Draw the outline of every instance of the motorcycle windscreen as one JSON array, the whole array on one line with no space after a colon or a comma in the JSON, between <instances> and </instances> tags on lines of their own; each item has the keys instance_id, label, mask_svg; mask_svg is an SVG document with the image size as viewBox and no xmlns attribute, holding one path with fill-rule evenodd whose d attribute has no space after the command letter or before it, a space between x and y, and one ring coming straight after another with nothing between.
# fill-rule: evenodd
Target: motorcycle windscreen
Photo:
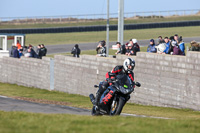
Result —
<instances>
[{"instance_id":1,"label":"motorcycle windscreen","mask_svg":"<svg viewBox=\"0 0 200 133\"><path fill-rule=\"evenodd\" d=\"M126 89L128 89L132 87L132 82L130 78L126 75L124 74L119 74L121 75L117 75L116 78L118 79L118 83L120 87L121 86L125 88Z\"/></svg>"}]
</instances>

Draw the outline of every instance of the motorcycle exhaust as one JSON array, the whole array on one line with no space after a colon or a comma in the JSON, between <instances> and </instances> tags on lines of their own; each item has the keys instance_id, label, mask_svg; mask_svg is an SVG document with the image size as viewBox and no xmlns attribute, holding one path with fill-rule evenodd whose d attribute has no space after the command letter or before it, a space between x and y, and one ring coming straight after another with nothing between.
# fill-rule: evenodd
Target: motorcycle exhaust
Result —
<instances>
[{"instance_id":1,"label":"motorcycle exhaust","mask_svg":"<svg viewBox=\"0 0 200 133\"><path fill-rule=\"evenodd\" d=\"M90 94L89 96L92 103L94 103L95 98L93 94Z\"/></svg>"}]
</instances>

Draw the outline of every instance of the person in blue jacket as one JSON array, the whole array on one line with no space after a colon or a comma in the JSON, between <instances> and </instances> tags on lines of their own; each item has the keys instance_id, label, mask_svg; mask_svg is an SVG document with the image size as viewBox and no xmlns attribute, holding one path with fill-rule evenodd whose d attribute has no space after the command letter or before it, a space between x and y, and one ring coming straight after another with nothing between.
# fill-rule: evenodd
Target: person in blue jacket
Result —
<instances>
[{"instance_id":1,"label":"person in blue jacket","mask_svg":"<svg viewBox=\"0 0 200 133\"><path fill-rule=\"evenodd\" d=\"M165 48L164 53L169 54L170 42L168 37L165 37L164 39L166 46L166 50Z\"/></svg>"},{"instance_id":2,"label":"person in blue jacket","mask_svg":"<svg viewBox=\"0 0 200 133\"><path fill-rule=\"evenodd\" d=\"M151 39L150 42L150 44L147 49L147 52L156 53L157 51L157 49L155 47L155 43L154 39Z\"/></svg>"},{"instance_id":3,"label":"person in blue jacket","mask_svg":"<svg viewBox=\"0 0 200 133\"><path fill-rule=\"evenodd\" d=\"M182 40L182 36L180 36L180 39L179 37L178 42L179 48L183 54L184 56L185 54L185 45L183 41Z\"/></svg>"}]
</instances>

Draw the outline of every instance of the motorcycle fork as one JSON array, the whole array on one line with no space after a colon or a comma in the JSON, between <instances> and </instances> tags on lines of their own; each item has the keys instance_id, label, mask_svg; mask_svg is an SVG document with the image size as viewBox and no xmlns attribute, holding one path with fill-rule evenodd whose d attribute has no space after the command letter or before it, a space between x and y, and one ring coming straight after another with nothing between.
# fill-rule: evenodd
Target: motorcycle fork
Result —
<instances>
[{"instance_id":1,"label":"motorcycle fork","mask_svg":"<svg viewBox=\"0 0 200 133\"><path fill-rule=\"evenodd\" d=\"M112 110L116 108L117 104L116 105L117 100L116 102L117 98L117 96L115 94L111 107Z\"/></svg>"}]
</instances>

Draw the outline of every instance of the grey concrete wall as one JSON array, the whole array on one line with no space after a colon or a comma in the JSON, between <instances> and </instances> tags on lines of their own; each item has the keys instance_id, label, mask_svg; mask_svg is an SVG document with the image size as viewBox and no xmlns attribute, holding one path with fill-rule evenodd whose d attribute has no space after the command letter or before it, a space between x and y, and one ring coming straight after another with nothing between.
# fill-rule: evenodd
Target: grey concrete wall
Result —
<instances>
[{"instance_id":1,"label":"grey concrete wall","mask_svg":"<svg viewBox=\"0 0 200 133\"><path fill-rule=\"evenodd\" d=\"M21 57L23 58L19 59L8 57L4 57L0 59L0 82L7 83L16 84L25 86L30 87L34 87L44 89L50 89L50 58L43 58L42 60L38 59L31 58L27 58Z\"/></svg>"},{"instance_id":2,"label":"grey concrete wall","mask_svg":"<svg viewBox=\"0 0 200 133\"><path fill-rule=\"evenodd\" d=\"M137 65L136 70L135 68L136 79L142 83L142 88L136 90L131 100L137 103L160 106L176 107L181 108L189 108L197 110L200 110L200 52L188 52L187 57L180 56L162 55L147 53L138 53L136 61Z\"/></svg>"},{"instance_id":3,"label":"grey concrete wall","mask_svg":"<svg viewBox=\"0 0 200 133\"><path fill-rule=\"evenodd\" d=\"M141 82L142 87L138 88L136 87L134 92L131 96L130 102L138 103L148 105L182 108L189 108L197 110L200 110L200 52L188 52L186 56L163 55L139 52L134 58L136 62L135 73L135 80ZM111 71L115 66L123 63L127 56L117 56L117 58L108 58L86 55L82 55L81 58L76 58L68 56L57 55L54 59L54 89L60 91L88 96L91 93L96 93L97 88L92 87L96 84L105 79L106 72ZM0 82L11 83L31 87L35 87L43 89L50 89L50 58L43 58L42 60L29 58L16 59L7 57L0 59Z\"/></svg>"}]
</instances>

